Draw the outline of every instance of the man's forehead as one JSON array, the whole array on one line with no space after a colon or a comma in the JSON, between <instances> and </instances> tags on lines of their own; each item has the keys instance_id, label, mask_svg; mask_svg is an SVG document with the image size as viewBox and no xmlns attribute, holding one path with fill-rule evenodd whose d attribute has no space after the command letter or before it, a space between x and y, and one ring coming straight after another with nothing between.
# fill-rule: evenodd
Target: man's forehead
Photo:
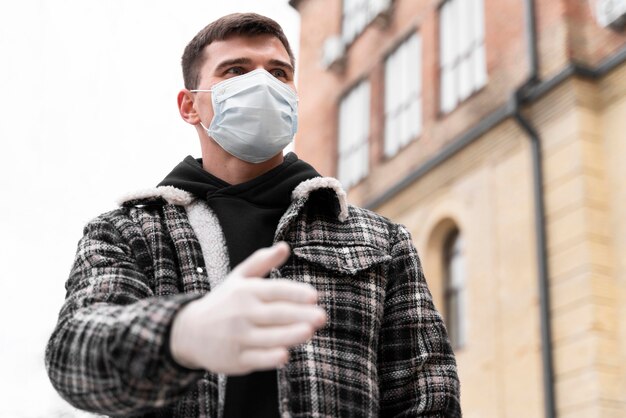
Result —
<instances>
[{"instance_id":1,"label":"man's forehead","mask_svg":"<svg viewBox=\"0 0 626 418\"><path fill-rule=\"evenodd\" d=\"M273 60L278 60L290 63L291 59L285 47L277 37L269 34L264 34L256 36L233 36L223 40L214 41L205 47L203 53L205 61L205 66L216 67L222 62L227 60L244 59L258 60L260 59L268 61Z\"/></svg>"}]
</instances>

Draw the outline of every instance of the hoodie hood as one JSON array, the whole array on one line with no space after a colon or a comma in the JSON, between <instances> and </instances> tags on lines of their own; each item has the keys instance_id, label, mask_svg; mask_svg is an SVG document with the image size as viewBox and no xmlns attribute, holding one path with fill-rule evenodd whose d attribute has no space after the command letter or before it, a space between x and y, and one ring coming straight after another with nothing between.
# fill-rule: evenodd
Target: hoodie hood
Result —
<instances>
[{"instance_id":1,"label":"hoodie hood","mask_svg":"<svg viewBox=\"0 0 626 418\"><path fill-rule=\"evenodd\" d=\"M227 197L242 199L252 204L265 207L281 207L285 208L291 203L291 194L298 185L305 181L320 177L319 173L309 164L299 159L295 153L290 153L285 156L283 163L267 172L247 182L235 185L230 184L204 170L201 159L195 159L191 156L187 157L172 170L158 186L169 186L189 192L197 198L209 201L220 198Z\"/></svg>"}]
</instances>

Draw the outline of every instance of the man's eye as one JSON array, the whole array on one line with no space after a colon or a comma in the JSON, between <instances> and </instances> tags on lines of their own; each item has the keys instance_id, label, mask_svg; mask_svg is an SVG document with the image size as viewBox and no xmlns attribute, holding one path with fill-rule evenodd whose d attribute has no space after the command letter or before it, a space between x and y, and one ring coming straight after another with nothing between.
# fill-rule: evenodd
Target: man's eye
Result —
<instances>
[{"instance_id":1,"label":"man's eye","mask_svg":"<svg viewBox=\"0 0 626 418\"><path fill-rule=\"evenodd\" d=\"M287 78L287 75L285 71L281 69L275 69L270 71L270 74L277 78Z\"/></svg>"},{"instance_id":2,"label":"man's eye","mask_svg":"<svg viewBox=\"0 0 626 418\"><path fill-rule=\"evenodd\" d=\"M226 73L236 75L241 75L245 73L245 71L240 67L232 67L228 69L227 69Z\"/></svg>"}]
</instances>

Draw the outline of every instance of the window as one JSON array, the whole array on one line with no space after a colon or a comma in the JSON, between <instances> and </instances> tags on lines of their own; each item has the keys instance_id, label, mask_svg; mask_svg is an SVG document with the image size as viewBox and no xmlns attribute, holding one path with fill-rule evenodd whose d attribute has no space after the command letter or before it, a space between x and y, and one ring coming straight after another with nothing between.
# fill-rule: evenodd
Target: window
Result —
<instances>
[{"instance_id":1,"label":"window","mask_svg":"<svg viewBox=\"0 0 626 418\"><path fill-rule=\"evenodd\" d=\"M484 38L484 11L483 0L450 0L443 4L440 13L440 67L441 74L440 103L442 112L449 112L474 92L486 84L487 78L486 60Z\"/></svg>"},{"instance_id":2,"label":"window","mask_svg":"<svg viewBox=\"0 0 626 418\"><path fill-rule=\"evenodd\" d=\"M341 100L339 112L338 177L345 188L349 188L367 175L369 162L370 87L369 81L362 81Z\"/></svg>"},{"instance_id":3,"label":"window","mask_svg":"<svg viewBox=\"0 0 626 418\"><path fill-rule=\"evenodd\" d=\"M414 34L393 53L387 59L385 63L385 95L384 99L385 113L385 129L384 152L387 157L393 156L405 145L420 134L422 125L421 74L421 38L418 34Z\"/></svg>"},{"instance_id":4,"label":"window","mask_svg":"<svg viewBox=\"0 0 626 418\"><path fill-rule=\"evenodd\" d=\"M389 7L390 0L343 0L343 10L342 37L345 44L351 43L377 15Z\"/></svg>"},{"instance_id":5,"label":"window","mask_svg":"<svg viewBox=\"0 0 626 418\"><path fill-rule=\"evenodd\" d=\"M444 249L445 294L445 312L446 324L448 332L453 348L459 348L465 345L466 335L466 281L465 258L462 235L456 230L450 234L445 242Z\"/></svg>"}]
</instances>

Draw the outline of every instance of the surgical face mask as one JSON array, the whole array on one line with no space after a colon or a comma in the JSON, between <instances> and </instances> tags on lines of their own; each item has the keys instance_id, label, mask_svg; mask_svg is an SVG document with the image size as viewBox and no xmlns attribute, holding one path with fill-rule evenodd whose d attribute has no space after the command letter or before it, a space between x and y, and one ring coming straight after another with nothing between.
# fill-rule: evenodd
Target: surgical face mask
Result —
<instances>
[{"instance_id":1,"label":"surgical face mask","mask_svg":"<svg viewBox=\"0 0 626 418\"><path fill-rule=\"evenodd\" d=\"M263 69L258 69L248 73L219 82L209 90L191 90L191 92L211 92L214 115L208 128L201 124L206 131L225 151L242 160L253 163L260 163L266 161L280 152L291 142L297 130L297 97L295 91Z\"/></svg>"}]
</instances>

